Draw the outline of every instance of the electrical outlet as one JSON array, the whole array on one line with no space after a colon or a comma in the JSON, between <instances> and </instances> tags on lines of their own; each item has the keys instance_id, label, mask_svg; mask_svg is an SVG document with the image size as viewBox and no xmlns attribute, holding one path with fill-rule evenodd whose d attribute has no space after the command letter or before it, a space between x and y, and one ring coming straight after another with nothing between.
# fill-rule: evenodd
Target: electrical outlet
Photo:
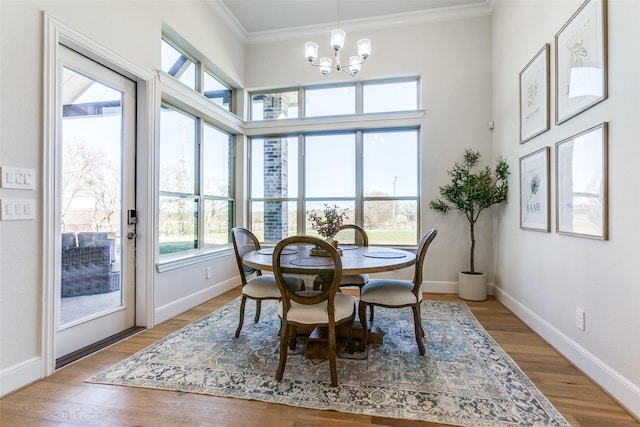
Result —
<instances>
[{"instance_id":1,"label":"electrical outlet","mask_svg":"<svg viewBox=\"0 0 640 427\"><path fill-rule=\"evenodd\" d=\"M206 267L206 279L210 279L212 276L212 267Z\"/></svg>"},{"instance_id":2,"label":"electrical outlet","mask_svg":"<svg viewBox=\"0 0 640 427\"><path fill-rule=\"evenodd\" d=\"M576 311L576 327L584 332L585 328L585 312L583 309L577 308Z\"/></svg>"}]
</instances>

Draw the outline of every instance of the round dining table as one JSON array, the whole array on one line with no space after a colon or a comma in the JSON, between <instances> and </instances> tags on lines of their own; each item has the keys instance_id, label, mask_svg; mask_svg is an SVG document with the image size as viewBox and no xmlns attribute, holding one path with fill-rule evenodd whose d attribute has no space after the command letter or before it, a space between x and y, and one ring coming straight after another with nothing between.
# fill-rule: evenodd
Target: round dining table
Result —
<instances>
[{"instance_id":1,"label":"round dining table","mask_svg":"<svg viewBox=\"0 0 640 427\"><path fill-rule=\"evenodd\" d=\"M371 246L365 247L350 245L342 245L338 247L342 251L341 258L343 275L349 275L379 273L402 269L414 265L416 260L415 253L406 250L384 247ZM331 258L311 254L314 245L298 245L294 247L286 247L281 258L281 267L284 273L306 275L318 275L323 276L333 269L333 262ZM298 328L300 335L308 335L305 356L311 358L328 359L328 349L326 339L326 328L316 328L311 331L306 331L302 328ZM246 253L241 260L247 266L261 270L273 271L272 265L273 247L265 247L258 250ZM375 325L370 325L366 333L368 334L367 341L371 343L382 344L384 332ZM352 337L362 339L363 329L358 320L350 327ZM339 337L342 332L338 331Z\"/></svg>"},{"instance_id":2,"label":"round dining table","mask_svg":"<svg viewBox=\"0 0 640 427\"><path fill-rule=\"evenodd\" d=\"M415 254L406 250L384 247L370 246L364 247L352 245L338 246L342 253L341 259L343 275L349 275L379 273L401 269L412 266L415 262ZM284 272L291 274L316 275L333 268L331 257L311 255L312 245L299 245L294 248L286 247L282 255L281 266ZM262 270L272 271L272 257L274 248L266 247L245 254L242 260L247 266Z\"/></svg>"}]
</instances>

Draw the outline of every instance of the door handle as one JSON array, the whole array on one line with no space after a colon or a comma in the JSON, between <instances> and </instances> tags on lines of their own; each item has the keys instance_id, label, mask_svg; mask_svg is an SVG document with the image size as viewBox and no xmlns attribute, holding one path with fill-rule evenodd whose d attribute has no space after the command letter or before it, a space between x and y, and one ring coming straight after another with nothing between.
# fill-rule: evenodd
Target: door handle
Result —
<instances>
[{"instance_id":1,"label":"door handle","mask_svg":"<svg viewBox=\"0 0 640 427\"><path fill-rule=\"evenodd\" d=\"M136 238L136 233L134 232L130 232L127 234L127 238L131 240Z\"/></svg>"}]
</instances>

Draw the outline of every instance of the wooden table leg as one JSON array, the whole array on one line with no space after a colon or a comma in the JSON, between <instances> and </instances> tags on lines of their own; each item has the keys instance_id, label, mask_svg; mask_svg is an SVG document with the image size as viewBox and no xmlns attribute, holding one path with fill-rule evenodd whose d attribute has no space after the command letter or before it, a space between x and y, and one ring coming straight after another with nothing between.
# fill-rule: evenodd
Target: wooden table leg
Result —
<instances>
[{"instance_id":1,"label":"wooden table leg","mask_svg":"<svg viewBox=\"0 0 640 427\"><path fill-rule=\"evenodd\" d=\"M305 357L313 359L328 359L328 332L326 328L317 327L309 336L305 350ZM383 340L383 331L375 325L367 331L368 335L368 343L378 344L382 344ZM363 334L363 329L359 321L355 321L352 327L352 339L358 341L362 340ZM346 339L347 334L346 330L347 326L341 326L337 328L336 339Z\"/></svg>"}]
</instances>

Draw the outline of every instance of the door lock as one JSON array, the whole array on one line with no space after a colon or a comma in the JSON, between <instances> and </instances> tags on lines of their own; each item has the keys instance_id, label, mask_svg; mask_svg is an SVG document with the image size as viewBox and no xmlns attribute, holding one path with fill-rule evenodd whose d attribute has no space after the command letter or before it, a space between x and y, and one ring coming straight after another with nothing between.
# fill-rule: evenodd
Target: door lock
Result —
<instances>
[{"instance_id":1,"label":"door lock","mask_svg":"<svg viewBox=\"0 0 640 427\"><path fill-rule=\"evenodd\" d=\"M128 210L128 223L129 225L133 225L137 224L137 214L136 210Z\"/></svg>"},{"instance_id":2,"label":"door lock","mask_svg":"<svg viewBox=\"0 0 640 427\"><path fill-rule=\"evenodd\" d=\"M136 238L136 233L134 232L128 232L127 237L127 238L131 240Z\"/></svg>"}]
</instances>

